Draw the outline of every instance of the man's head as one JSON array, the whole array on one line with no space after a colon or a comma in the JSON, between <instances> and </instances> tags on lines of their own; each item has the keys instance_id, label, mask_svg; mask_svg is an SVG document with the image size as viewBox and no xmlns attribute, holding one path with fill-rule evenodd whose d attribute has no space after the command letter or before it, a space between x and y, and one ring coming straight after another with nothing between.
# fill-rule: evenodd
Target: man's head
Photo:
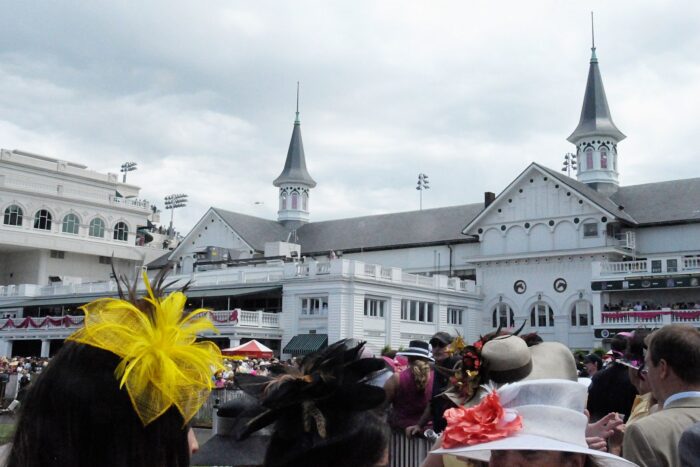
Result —
<instances>
[{"instance_id":1,"label":"man's head","mask_svg":"<svg viewBox=\"0 0 700 467\"><path fill-rule=\"evenodd\" d=\"M654 395L660 402L665 401L670 395L695 388L700 387L700 331L691 326L683 325L667 325L649 336L648 351L645 357L645 363L648 380Z\"/></svg>"},{"instance_id":2,"label":"man's head","mask_svg":"<svg viewBox=\"0 0 700 467\"><path fill-rule=\"evenodd\" d=\"M429 342L432 348L432 354L435 360L438 362L442 361L449 357L449 355L446 350L447 346L452 342L453 338L448 332L440 331L432 336Z\"/></svg>"},{"instance_id":3,"label":"man's head","mask_svg":"<svg viewBox=\"0 0 700 467\"><path fill-rule=\"evenodd\" d=\"M584 366L589 376L593 377L592 376L598 371L602 368L602 359L598 355L594 354L587 354L583 359Z\"/></svg>"}]
</instances>

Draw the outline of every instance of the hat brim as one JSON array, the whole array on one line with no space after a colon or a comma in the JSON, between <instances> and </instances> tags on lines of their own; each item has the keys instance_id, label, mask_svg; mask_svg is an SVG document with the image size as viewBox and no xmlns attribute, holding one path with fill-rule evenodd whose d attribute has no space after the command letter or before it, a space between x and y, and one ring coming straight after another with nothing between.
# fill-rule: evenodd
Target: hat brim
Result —
<instances>
[{"instance_id":1,"label":"hat brim","mask_svg":"<svg viewBox=\"0 0 700 467\"><path fill-rule=\"evenodd\" d=\"M593 457L600 467L629 467L637 465L623 458L607 453L590 449L582 446L535 435L517 435L477 445L448 449L438 449L430 452L434 454L443 454L456 456L484 462L488 462L492 451L515 450L530 450L567 452L584 454Z\"/></svg>"},{"instance_id":2,"label":"hat brim","mask_svg":"<svg viewBox=\"0 0 700 467\"><path fill-rule=\"evenodd\" d=\"M259 465L263 465L265 456L270 439L268 436L252 436L243 440L237 440L234 436L215 435L210 439L195 453L191 457L191 466L236 466Z\"/></svg>"},{"instance_id":3,"label":"hat brim","mask_svg":"<svg viewBox=\"0 0 700 467\"><path fill-rule=\"evenodd\" d=\"M403 351L401 352L397 352L397 356L413 357L422 358L427 360L431 362L435 361L433 357L430 355L426 355L421 353L409 351Z\"/></svg>"}]
</instances>

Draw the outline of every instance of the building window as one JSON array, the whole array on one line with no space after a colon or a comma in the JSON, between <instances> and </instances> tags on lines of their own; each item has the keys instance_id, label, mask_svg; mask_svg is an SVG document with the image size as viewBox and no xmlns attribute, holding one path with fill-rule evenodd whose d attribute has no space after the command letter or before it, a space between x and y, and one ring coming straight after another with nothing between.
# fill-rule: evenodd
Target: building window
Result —
<instances>
[{"instance_id":1,"label":"building window","mask_svg":"<svg viewBox=\"0 0 700 467\"><path fill-rule=\"evenodd\" d=\"M296 210L297 208L298 210L298 200L299 196L298 193L294 192L291 195L291 208Z\"/></svg>"},{"instance_id":2,"label":"building window","mask_svg":"<svg viewBox=\"0 0 700 467\"><path fill-rule=\"evenodd\" d=\"M492 327L496 328L499 327L505 328L514 326L514 313L510 306L504 303L498 303L494 308L492 314Z\"/></svg>"},{"instance_id":3,"label":"building window","mask_svg":"<svg viewBox=\"0 0 700 467\"><path fill-rule=\"evenodd\" d=\"M287 199L287 195L286 193L282 193L280 199L280 210L284 210L286 209Z\"/></svg>"},{"instance_id":4,"label":"building window","mask_svg":"<svg viewBox=\"0 0 700 467\"><path fill-rule=\"evenodd\" d=\"M601 148L600 151L600 158L601 168L603 169L607 169L608 167L608 153L606 148Z\"/></svg>"},{"instance_id":5,"label":"building window","mask_svg":"<svg viewBox=\"0 0 700 467\"><path fill-rule=\"evenodd\" d=\"M369 298L365 298L364 303L364 316L382 318L384 317L385 307L386 300Z\"/></svg>"},{"instance_id":6,"label":"building window","mask_svg":"<svg viewBox=\"0 0 700 467\"><path fill-rule=\"evenodd\" d=\"M18 205L12 205L5 209L4 216L4 225L22 226L23 211Z\"/></svg>"},{"instance_id":7,"label":"building window","mask_svg":"<svg viewBox=\"0 0 700 467\"><path fill-rule=\"evenodd\" d=\"M434 304L430 302L403 299L401 303L401 320L411 321L433 323L434 321Z\"/></svg>"},{"instance_id":8,"label":"building window","mask_svg":"<svg viewBox=\"0 0 700 467\"><path fill-rule=\"evenodd\" d=\"M667 260L666 261L666 272L678 272L677 259L669 259Z\"/></svg>"},{"instance_id":9,"label":"building window","mask_svg":"<svg viewBox=\"0 0 700 467\"><path fill-rule=\"evenodd\" d=\"M597 223L584 223L583 226L583 234L584 238L595 237L599 236L598 235L598 227Z\"/></svg>"},{"instance_id":10,"label":"building window","mask_svg":"<svg viewBox=\"0 0 700 467\"><path fill-rule=\"evenodd\" d=\"M78 217L74 214L68 214L63 218L62 228L62 232L77 235L79 232L79 221Z\"/></svg>"},{"instance_id":11,"label":"building window","mask_svg":"<svg viewBox=\"0 0 700 467\"><path fill-rule=\"evenodd\" d=\"M302 196L302 208L304 211L308 211L308 195L307 193L303 193Z\"/></svg>"},{"instance_id":12,"label":"building window","mask_svg":"<svg viewBox=\"0 0 700 467\"><path fill-rule=\"evenodd\" d=\"M660 260L652 260L651 263L651 272L654 273L661 273L662 271L662 261Z\"/></svg>"},{"instance_id":13,"label":"building window","mask_svg":"<svg viewBox=\"0 0 700 467\"><path fill-rule=\"evenodd\" d=\"M448 307L447 312L447 324L459 325L463 324L464 315L464 310L460 308L454 308Z\"/></svg>"},{"instance_id":14,"label":"building window","mask_svg":"<svg viewBox=\"0 0 700 467\"><path fill-rule=\"evenodd\" d=\"M542 302L538 302L532 306L530 315L531 327L541 327L554 326L554 317L552 308L547 304Z\"/></svg>"},{"instance_id":15,"label":"building window","mask_svg":"<svg viewBox=\"0 0 700 467\"><path fill-rule=\"evenodd\" d=\"M104 238L105 224L103 220L99 218L95 218L90 221L89 227L89 236L93 237Z\"/></svg>"},{"instance_id":16,"label":"building window","mask_svg":"<svg viewBox=\"0 0 700 467\"><path fill-rule=\"evenodd\" d=\"M119 222L115 225L114 230L113 238L116 240L123 241L127 241L128 239L128 229L127 225L123 222Z\"/></svg>"},{"instance_id":17,"label":"building window","mask_svg":"<svg viewBox=\"0 0 700 467\"><path fill-rule=\"evenodd\" d=\"M50 250L50 257L56 259L64 259L65 257L65 252L63 251L54 250Z\"/></svg>"},{"instance_id":18,"label":"building window","mask_svg":"<svg viewBox=\"0 0 700 467\"><path fill-rule=\"evenodd\" d=\"M111 258L109 257L103 256L99 256L99 263L102 264L111 265L112 263Z\"/></svg>"},{"instance_id":19,"label":"building window","mask_svg":"<svg viewBox=\"0 0 700 467\"><path fill-rule=\"evenodd\" d=\"M327 315L328 307L328 297L308 297L306 298L302 298L302 305L301 316L314 316Z\"/></svg>"},{"instance_id":20,"label":"building window","mask_svg":"<svg viewBox=\"0 0 700 467\"><path fill-rule=\"evenodd\" d=\"M51 230L52 218L51 213L47 210L43 209L35 213L34 220L34 229L47 230Z\"/></svg>"},{"instance_id":21,"label":"building window","mask_svg":"<svg viewBox=\"0 0 700 467\"><path fill-rule=\"evenodd\" d=\"M594 168L593 165L593 150L590 148L588 148L585 153L586 155L586 168L590 170Z\"/></svg>"},{"instance_id":22,"label":"building window","mask_svg":"<svg viewBox=\"0 0 700 467\"><path fill-rule=\"evenodd\" d=\"M593 325L593 307L591 303L585 300L581 300L574 303L571 309L571 327L587 327Z\"/></svg>"}]
</instances>

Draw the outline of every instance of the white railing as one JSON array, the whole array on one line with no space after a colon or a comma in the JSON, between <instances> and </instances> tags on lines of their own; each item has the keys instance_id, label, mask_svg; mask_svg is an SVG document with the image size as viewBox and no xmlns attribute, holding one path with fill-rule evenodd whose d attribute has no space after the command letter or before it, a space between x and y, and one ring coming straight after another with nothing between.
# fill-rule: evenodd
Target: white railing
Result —
<instances>
[{"instance_id":1,"label":"white railing","mask_svg":"<svg viewBox=\"0 0 700 467\"><path fill-rule=\"evenodd\" d=\"M317 274L330 274L331 270L331 265L328 261L324 263L318 263L317 266Z\"/></svg>"},{"instance_id":2,"label":"white railing","mask_svg":"<svg viewBox=\"0 0 700 467\"><path fill-rule=\"evenodd\" d=\"M364 273L367 275L371 276L375 276L376 274L376 270L378 266L373 264L364 264Z\"/></svg>"},{"instance_id":3,"label":"white railing","mask_svg":"<svg viewBox=\"0 0 700 467\"><path fill-rule=\"evenodd\" d=\"M261 310L256 311L238 310L218 310L202 313L198 316L202 316L208 313L216 326L225 326L229 325L238 326L262 328L280 328L278 313L265 312ZM39 331L49 329L60 329L69 328L74 329L82 326L85 317L80 315L72 316L67 315L58 317L29 317L0 319L0 336L5 332L21 330L30 331L35 330Z\"/></svg>"},{"instance_id":4,"label":"white railing","mask_svg":"<svg viewBox=\"0 0 700 467\"><path fill-rule=\"evenodd\" d=\"M109 196L109 203L111 204L133 208L137 208L145 210L150 210L150 204L148 201L131 198L126 198L113 196Z\"/></svg>"},{"instance_id":5,"label":"white railing","mask_svg":"<svg viewBox=\"0 0 700 467\"><path fill-rule=\"evenodd\" d=\"M634 311L613 311L601 313L603 325L623 325L652 327L659 327L668 324L677 323L700 324L700 309L692 310L656 310Z\"/></svg>"},{"instance_id":6,"label":"white railing","mask_svg":"<svg viewBox=\"0 0 700 467\"><path fill-rule=\"evenodd\" d=\"M607 262L602 263L601 272L608 274L623 274L634 273L647 272L647 260L640 260L638 261Z\"/></svg>"},{"instance_id":7,"label":"white railing","mask_svg":"<svg viewBox=\"0 0 700 467\"><path fill-rule=\"evenodd\" d=\"M634 250L636 249L636 236L635 232L631 231L627 231L614 236L614 245L627 249Z\"/></svg>"},{"instance_id":8,"label":"white railing","mask_svg":"<svg viewBox=\"0 0 700 467\"><path fill-rule=\"evenodd\" d=\"M648 274L662 274L675 273L700 270L700 258L696 257L654 257L641 260L610 262L600 262L600 275L614 275L637 274L641 273Z\"/></svg>"}]
</instances>

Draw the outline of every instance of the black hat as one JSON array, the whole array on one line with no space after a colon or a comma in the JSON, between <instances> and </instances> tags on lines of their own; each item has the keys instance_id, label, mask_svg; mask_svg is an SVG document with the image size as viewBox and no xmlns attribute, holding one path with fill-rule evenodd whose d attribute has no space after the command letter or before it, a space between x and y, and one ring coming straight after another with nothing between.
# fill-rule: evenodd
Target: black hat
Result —
<instances>
[{"instance_id":1,"label":"black hat","mask_svg":"<svg viewBox=\"0 0 700 467\"><path fill-rule=\"evenodd\" d=\"M452 343L453 338L448 332L440 331L432 336L429 342L433 347L438 343L443 345L448 345Z\"/></svg>"},{"instance_id":2,"label":"black hat","mask_svg":"<svg viewBox=\"0 0 700 467\"><path fill-rule=\"evenodd\" d=\"M246 427L247 422L264 411L264 407L252 396L242 393L237 393L238 397L221 405L216 413L219 418L219 429L216 435L209 439L191 458L191 465L204 466L248 466L263 465L266 452L271 436L270 429L264 429L243 440L239 440L238 436Z\"/></svg>"}]
</instances>

